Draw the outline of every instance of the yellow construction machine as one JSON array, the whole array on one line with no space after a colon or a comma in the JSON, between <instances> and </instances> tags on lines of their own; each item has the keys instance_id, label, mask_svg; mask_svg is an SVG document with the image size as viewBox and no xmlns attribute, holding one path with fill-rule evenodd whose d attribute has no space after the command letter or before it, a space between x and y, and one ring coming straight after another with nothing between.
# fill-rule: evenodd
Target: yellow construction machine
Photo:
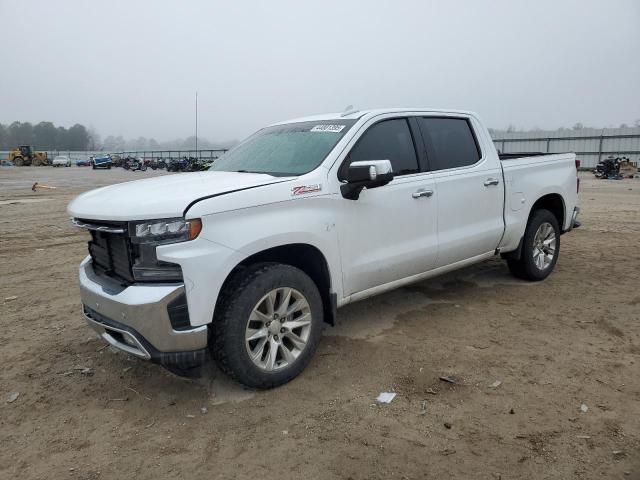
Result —
<instances>
[{"instance_id":1,"label":"yellow construction machine","mask_svg":"<svg viewBox=\"0 0 640 480\"><path fill-rule=\"evenodd\" d=\"M48 156L46 152L37 152L29 145L16 148L9 152L7 159L13 162L15 166L45 166L49 164Z\"/></svg>"}]
</instances>

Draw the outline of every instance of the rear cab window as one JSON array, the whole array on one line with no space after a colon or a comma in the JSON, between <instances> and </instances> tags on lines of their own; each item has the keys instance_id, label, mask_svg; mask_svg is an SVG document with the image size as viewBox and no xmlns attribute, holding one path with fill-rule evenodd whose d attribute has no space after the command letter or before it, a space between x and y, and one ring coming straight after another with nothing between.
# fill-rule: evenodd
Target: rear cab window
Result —
<instances>
[{"instance_id":1,"label":"rear cab window","mask_svg":"<svg viewBox=\"0 0 640 480\"><path fill-rule=\"evenodd\" d=\"M422 134L427 147L430 170L435 171L470 166L478 162L482 155L476 137L469 120L465 118L443 117L421 117L419 121Z\"/></svg>"}]
</instances>

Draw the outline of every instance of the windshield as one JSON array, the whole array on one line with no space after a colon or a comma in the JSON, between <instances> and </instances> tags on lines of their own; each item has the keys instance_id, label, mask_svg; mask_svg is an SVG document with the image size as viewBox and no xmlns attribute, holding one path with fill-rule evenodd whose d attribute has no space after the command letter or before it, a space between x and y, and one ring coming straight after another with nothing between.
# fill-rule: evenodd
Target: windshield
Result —
<instances>
[{"instance_id":1,"label":"windshield","mask_svg":"<svg viewBox=\"0 0 640 480\"><path fill-rule=\"evenodd\" d=\"M216 160L209 170L214 171L264 173L275 176L291 176L305 174L318 167L337 143L355 122L355 120L342 120L336 120L298 123L281 125L266 128L258 132Z\"/></svg>"}]
</instances>

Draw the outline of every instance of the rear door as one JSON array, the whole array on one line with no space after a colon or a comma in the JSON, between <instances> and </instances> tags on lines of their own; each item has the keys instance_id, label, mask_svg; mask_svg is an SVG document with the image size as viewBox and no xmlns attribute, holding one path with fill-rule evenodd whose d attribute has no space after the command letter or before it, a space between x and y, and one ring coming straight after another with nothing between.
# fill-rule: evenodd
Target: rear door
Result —
<instances>
[{"instance_id":1,"label":"rear door","mask_svg":"<svg viewBox=\"0 0 640 480\"><path fill-rule=\"evenodd\" d=\"M503 216L504 188L501 169L497 158L488 151L483 151L473 127L473 119L466 117L440 116L425 116L420 118L421 131L426 145L430 167L433 172L437 190L438 242L438 258L436 263L438 267L444 266L493 251L497 248L504 229Z\"/></svg>"},{"instance_id":2,"label":"rear door","mask_svg":"<svg viewBox=\"0 0 640 480\"><path fill-rule=\"evenodd\" d=\"M343 267L343 278L345 295L349 295L433 269L437 255L437 213L433 197L435 187L433 174L427 171L418 153L423 151L421 135L416 121L405 118L391 118L379 121L368 127L348 154L340 169L342 173L352 161L390 159L394 172L394 179L385 186L364 190L356 201L341 198L338 210L340 251Z\"/></svg>"}]
</instances>

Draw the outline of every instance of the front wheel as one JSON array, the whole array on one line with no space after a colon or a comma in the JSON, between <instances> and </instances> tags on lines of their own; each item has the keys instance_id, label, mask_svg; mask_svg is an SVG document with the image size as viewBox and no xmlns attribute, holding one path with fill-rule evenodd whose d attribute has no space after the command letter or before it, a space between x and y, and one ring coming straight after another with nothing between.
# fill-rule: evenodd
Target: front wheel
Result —
<instances>
[{"instance_id":1,"label":"front wheel","mask_svg":"<svg viewBox=\"0 0 640 480\"><path fill-rule=\"evenodd\" d=\"M301 373L314 355L321 336L323 317L323 307L319 291L313 280L302 271L292 266L274 263L260 263L241 270L224 286L212 323L212 339L210 343L212 355L222 370L245 385L255 388L271 388L288 382Z\"/></svg>"},{"instance_id":2,"label":"front wheel","mask_svg":"<svg viewBox=\"0 0 640 480\"><path fill-rule=\"evenodd\" d=\"M532 281L539 281L545 279L553 270L557 261L560 250L560 228L555 215L545 208L533 212L525 230L520 258L507 260L508 266L512 274L519 278Z\"/></svg>"}]
</instances>

